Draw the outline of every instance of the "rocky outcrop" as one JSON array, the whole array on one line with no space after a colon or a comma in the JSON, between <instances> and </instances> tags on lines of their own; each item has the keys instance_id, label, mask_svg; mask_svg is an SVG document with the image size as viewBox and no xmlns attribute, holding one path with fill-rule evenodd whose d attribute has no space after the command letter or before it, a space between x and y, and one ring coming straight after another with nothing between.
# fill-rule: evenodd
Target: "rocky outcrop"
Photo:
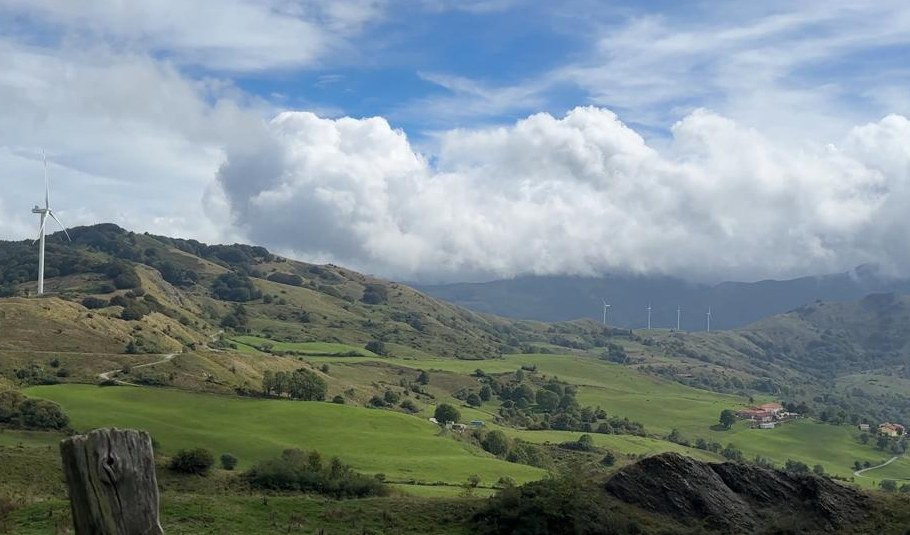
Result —
<instances>
[{"instance_id":1,"label":"rocky outcrop","mask_svg":"<svg viewBox=\"0 0 910 535\"><path fill-rule=\"evenodd\" d=\"M737 533L761 532L769 524L779 525L793 519L817 532L837 531L865 517L869 499L858 491L828 479L811 475L799 475L737 463L706 463L674 453L666 453L642 460L619 471L605 483L605 491L622 501L635 505L651 512L669 515L680 521L694 521L716 530Z\"/></svg>"}]
</instances>

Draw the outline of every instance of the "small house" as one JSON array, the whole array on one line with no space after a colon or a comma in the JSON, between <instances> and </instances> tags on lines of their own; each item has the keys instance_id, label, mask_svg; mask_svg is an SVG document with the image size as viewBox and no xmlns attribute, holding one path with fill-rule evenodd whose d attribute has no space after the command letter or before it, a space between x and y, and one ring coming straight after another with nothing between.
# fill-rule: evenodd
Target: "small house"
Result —
<instances>
[{"instance_id":1,"label":"small house","mask_svg":"<svg viewBox=\"0 0 910 535\"><path fill-rule=\"evenodd\" d=\"M763 422L759 424L759 428L762 429L774 429L776 426L775 422L769 421L767 422Z\"/></svg>"},{"instance_id":2,"label":"small house","mask_svg":"<svg viewBox=\"0 0 910 535\"><path fill-rule=\"evenodd\" d=\"M902 425L898 424L890 423L886 422L879 425L879 433L881 436L892 437L898 437L904 435L905 429Z\"/></svg>"},{"instance_id":3,"label":"small house","mask_svg":"<svg viewBox=\"0 0 910 535\"><path fill-rule=\"evenodd\" d=\"M460 432L464 432L467 428L468 427L464 424L458 423L454 423L451 428L453 431Z\"/></svg>"},{"instance_id":4,"label":"small house","mask_svg":"<svg viewBox=\"0 0 910 535\"><path fill-rule=\"evenodd\" d=\"M474 428L479 428L484 426L485 424L483 420L471 420L470 425Z\"/></svg>"},{"instance_id":5,"label":"small house","mask_svg":"<svg viewBox=\"0 0 910 535\"><path fill-rule=\"evenodd\" d=\"M868 432L870 429L870 425L867 423L862 423L858 425L859 430L863 432Z\"/></svg>"}]
</instances>

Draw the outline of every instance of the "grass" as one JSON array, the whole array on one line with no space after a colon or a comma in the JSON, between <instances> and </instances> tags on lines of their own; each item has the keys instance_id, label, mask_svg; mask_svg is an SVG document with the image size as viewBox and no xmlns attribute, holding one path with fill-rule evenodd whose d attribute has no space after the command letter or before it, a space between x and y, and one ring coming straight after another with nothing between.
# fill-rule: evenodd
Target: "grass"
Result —
<instances>
[{"instance_id":1,"label":"grass","mask_svg":"<svg viewBox=\"0 0 910 535\"><path fill-rule=\"evenodd\" d=\"M910 482L910 457L903 456L887 466L866 472L862 474L872 479L876 482L886 479L892 479L901 483Z\"/></svg>"},{"instance_id":2,"label":"grass","mask_svg":"<svg viewBox=\"0 0 910 535\"><path fill-rule=\"evenodd\" d=\"M461 484L472 474L480 475L483 485L490 485L504 475L521 482L541 478L546 474L537 468L501 461L444 436L438 436L438 428L424 420L393 412L327 403L253 399L190 393L177 390L76 385L36 386L25 390L29 396L49 399L62 404L76 429L110 426L127 427L148 430L158 442L163 453L172 454L179 449L200 446L209 448L217 455L228 451L240 459L239 469L247 468L256 461L277 456L285 448L317 449L325 455L336 455L359 470L368 473L384 473L390 481Z\"/></svg>"},{"instance_id":3,"label":"grass","mask_svg":"<svg viewBox=\"0 0 910 535\"><path fill-rule=\"evenodd\" d=\"M710 438L723 444L732 443L750 459L759 454L770 459L781 467L788 458L806 463L810 468L817 464L821 464L825 468L826 472L849 478L852 474L854 461L869 461L874 465L884 461L891 457L890 453L877 450L871 445L864 445L856 440L854 426L838 426L820 423L809 420L802 420L783 425L773 430L750 429L740 422L729 431L714 431ZM894 473L899 474L905 469L904 477L910 477L910 463L894 467ZM855 482L868 486L871 479L857 478ZM872 477L879 477L876 470L867 474Z\"/></svg>"},{"instance_id":4,"label":"grass","mask_svg":"<svg viewBox=\"0 0 910 535\"><path fill-rule=\"evenodd\" d=\"M594 433L590 433L595 445L626 456L648 456L665 452L678 452L702 460L716 462L725 460L718 455L666 441L652 438L627 435L609 435ZM548 443L557 444L569 441L575 441L584 433L563 431L526 431L510 429L503 429L509 435L532 443Z\"/></svg>"},{"instance_id":5,"label":"grass","mask_svg":"<svg viewBox=\"0 0 910 535\"><path fill-rule=\"evenodd\" d=\"M456 498L425 500L403 497L396 497L333 501L313 496L254 496L175 494L166 492L161 497L161 521L164 532L170 535L221 535L227 533L241 533L247 535L273 535L291 533L347 533L368 534L391 533L406 535L421 535L427 533L443 535L466 535L470 533L469 517L480 504L481 500ZM69 504L62 500L52 500L22 508L13 513L16 535L41 535L60 532L56 528L70 525Z\"/></svg>"},{"instance_id":6,"label":"grass","mask_svg":"<svg viewBox=\"0 0 910 535\"><path fill-rule=\"evenodd\" d=\"M376 354L363 348L347 344L323 342L280 342L255 336L237 336L231 339L240 345L255 349L270 344L275 351L294 351L306 354L323 355L342 355L350 353L365 357L379 357Z\"/></svg>"}]
</instances>

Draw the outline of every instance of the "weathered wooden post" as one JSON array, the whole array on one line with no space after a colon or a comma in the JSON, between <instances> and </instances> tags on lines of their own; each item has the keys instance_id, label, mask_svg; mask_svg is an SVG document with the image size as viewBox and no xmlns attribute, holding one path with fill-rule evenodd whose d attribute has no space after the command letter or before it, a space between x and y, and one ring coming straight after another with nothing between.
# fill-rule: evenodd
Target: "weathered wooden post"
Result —
<instances>
[{"instance_id":1,"label":"weathered wooden post","mask_svg":"<svg viewBox=\"0 0 910 535\"><path fill-rule=\"evenodd\" d=\"M65 439L60 445L64 471L71 505L74 528L76 535L163 535L158 516L159 498L151 440L149 433L133 430L109 429L96 429L85 435L78 435Z\"/></svg>"}]
</instances>

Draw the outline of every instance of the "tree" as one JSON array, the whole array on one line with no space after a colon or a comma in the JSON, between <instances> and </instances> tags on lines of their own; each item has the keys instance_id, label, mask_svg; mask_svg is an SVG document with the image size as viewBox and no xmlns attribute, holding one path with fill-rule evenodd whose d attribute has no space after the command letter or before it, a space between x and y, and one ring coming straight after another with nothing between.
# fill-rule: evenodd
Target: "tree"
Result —
<instances>
[{"instance_id":1,"label":"tree","mask_svg":"<svg viewBox=\"0 0 910 535\"><path fill-rule=\"evenodd\" d=\"M384 401L388 404L393 405L398 403L400 399L399 394L391 390L386 390L383 397Z\"/></svg>"},{"instance_id":2,"label":"tree","mask_svg":"<svg viewBox=\"0 0 910 535\"><path fill-rule=\"evenodd\" d=\"M860 442L867 445L871 437L868 433L862 433L859 438Z\"/></svg>"},{"instance_id":3,"label":"tree","mask_svg":"<svg viewBox=\"0 0 910 535\"><path fill-rule=\"evenodd\" d=\"M720 423L725 429L729 429L735 424L736 420L736 414L733 410L729 409L724 409L720 414Z\"/></svg>"},{"instance_id":4,"label":"tree","mask_svg":"<svg viewBox=\"0 0 910 535\"><path fill-rule=\"evenodd\" d=\"M516 381L521 382L524 380L524 371L520 368L515 372L515 377Z\"/></svg>"},{"instance_id":5,"label":"tree","mask_svg":"<svg viewBox=\"0 0 910 535\"><path fill-rule=\"evenodd\" d=\"M507 454L509 450L510 444L508 437L501 431L496 430L488 433L484 438L481 444L484 450L497 456L503 456Z\"/></svg>"},{"instance_id":6,"label":"tree","mask_svg":"<svg viewBox=\"0 0 910 535\"><path fill-rule=\"evenodd\" d=\"M883 450L889 445L890 441L887 437L882 437L877 438L876 446L878 449Z\"/></svg>"},{"instance_id":7,"label":"tree","mask_svg":"<svg viewBox=\"0 0 910 535\"><path fill-rule=\"evenodd\" d=\"M451 405L447 404L439 404L434 411L434 416L441 426L449 422L457 423L461 418L459 411Z\"/></svg>"},{"instance_id":8,"label":"tree","mask_svg":"<svg viewBox=\"0 0 910 535\"><path fill-rule=\"evenodd\" d=\"M288 387L288 391L291 398L306 401L324 401L327 389L327 385L325 381L313 372L309 370L301 368L293 372L290 377Z\"/></svg>"},{"instance_id":9,"label":"tree","mask_svg":"<svg viewBox=\"0 0 910 535\"><path fill-rule=\"evenodd\" d=\"M235 456L229 453L223 453L220 458L221 465L223 469L231 471L237 466L238 460Z\"/></svg>"},{"instance_id":10,"label":"tree","mask_svg":"<svg viewBox=\"0 0 910 535\"><path fill-rule=\"evenodd\" d=\"M879 486L883 491L888 492L893 492L897 491L897 485L895 481L890 479L886 479L879 482Z\"/></svg>"},{"instance_id":11,"label":"tree","mask_svg":"<svg viewBox=\"0 0 910 535\"><path fill-rule=\"evenodd\" d=\"M488 385L484 384L481 388L479 394L480 399L485 402L492 400L492 388Z\"/></svg>"},{"instance_id":12,"label":"tree","mask_svg":"<svg viewBox=\"0 0 910 535\"><path fill-rule=\"evenodd\" d=\"M332 398L332 403L337 404L345 404L345 399L342 395L337 395Z\"/></svg>"},{"instance_id":13,"label":"tree","mask_svg":"<svg viewBox=\"0 0 910 535\"><path fill-rule=\"evenodd\" d=\"M594 450L594 444L593 440L591 436L587 434L584 434L579 437L577 441L578 449L581 451L590 451Z\"/></svg>"},{"instance_id":14,"label":"tree","mask_svg":"<svg viewBox=\"0 0 910 535\"><path fill-rule=\"evenodd\" d=\"M807 464L799 461L788 459L785 464L785 471L798 474L806 474L810 472L809 468Z\"/></svg>"},{"instance_id":15,"label":"tree","mask_svg":"<svg viewBox=\"0 0 910 535\"><path fill-rule=\"evenodd\" d=\"M541 410L548 413L558 407L560 399L559 395L549 390L542 389L537 391L536 396L536 403Z\"/></svg>"},{"instance_id":16,"label":"tree","mask_svg":"<svg viewBox=\"0 0 910 535\"><path fill-rule=\"evenodd\" d=\"M271 370L267 370L263 373L262 384L262 390L263 394L267 396L271 395L275 387L275 374Z\"/></svg>"},{"instance_id":17,"label":"tree","mask_svg":"<svg viewBox=\"0 0 910 535\"><path fill-rule=\"evenodd\" d=\"M813 473L817 475L821 476L825 474L825 470L822 464L816 464L813 468Z\"/></svg>"},{"instance_id":18,"label":"tree","mask_svg":"<svg viewBox=\"0 0 910 535\"><path fill-rule=\"evenodd\" d=\"M475 488L479 486L481 482L481 479L479 475L475 474L474 474L468 477L468 484L471 488Z\"/></svg>"},{"instance_id":19,"label":"tree","mask_svg":"<svg viewBox=\"0 0 910 535\"><path fill-rule=\"evenodd\" d=\"M425 371L422 370L418 376L417 381L418 383L422 385L426 385L430 382L430 378L429 374Z\"/></svg>"},{"instance_id":20,"label":"tree","mask_svg":"<svg viewBox=\"0 0 910 535\"><path fill-rule=\"evenodd\" d=\"M607 451L601 462L604 466L612 466L616 463L616 458L615 454L611 451Z\"/></svg>"},{"instance_id":21,"label":"tree","mask_svg":"<svg viewBox=\"0 0 910 535\"><path fill-rule=\"evenodd\" d=\"M853 468L854 466L854 471L858 471L862 469L863 467L861 461L857 460L854 463Z\"/></svg>"},{"instance_id":22,"label":"tree","mask_svg":"<svg viewBox=\"0 0 910 535\"><path fill-rule=\"evenodd\" d=\"M482 403L482 401L478 394L471 392L466 399L466 403L471 406L474 407L480 406Z\"/></svg>"},{"instance_id":23,"label":"tree","mask_svg":"<svg viewBox=\"0 0 910 535\"><path fill-rule=\"evenodd\" d=\"M168 466L172 471L189 474L200 475L206 475L215 462L212 455L206 448L196 448L194 449L186 449L178 451L176 455L172 458Z\"/></svg>"},{"instance_id":24,"label":"tree","mask_svg":"<svg viewBox=\"0 0 910 535\"><path fill-rule=\"evenodd\" d=\"M365 349L377 355L384 356L388 354L385 346L383 342L376 340L372 340L366 344Z\"/></svg>"}]
</instances>

